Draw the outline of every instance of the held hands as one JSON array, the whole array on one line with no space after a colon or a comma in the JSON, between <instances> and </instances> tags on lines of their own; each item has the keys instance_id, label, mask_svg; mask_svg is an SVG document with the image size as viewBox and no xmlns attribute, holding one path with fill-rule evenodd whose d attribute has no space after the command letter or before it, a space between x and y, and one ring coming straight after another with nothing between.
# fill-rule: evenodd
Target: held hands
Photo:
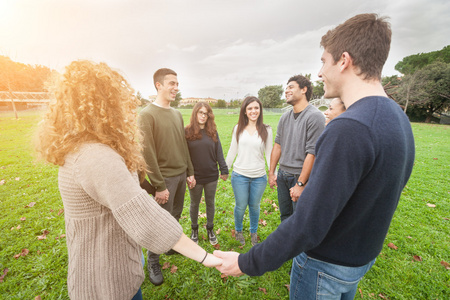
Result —
<instances>
[{"instance_id":1,"label":"held hands","mask_svg":"<svg viewBox=\"0 0 450 300\"><path fill-rule=\"evenodd\" d=\"M217 266L216 265L216 269L222 273L227 276L236 276L234 277L240 276L244 274L240 269L238 263L238 258L240 254L236 252L225 252L218 250L213 251L213 255L221 259L222 259L222 264Z\"/></svg>"},{"instance_id":2,"label":"held hands","mask_svg":"<svg viewBox=\"0 0 450 300\"><path fill-rule=\"evenodd\" d=\"M271 189L274 189L274 186L277 187L277 175L273 173L269 173L269 184Z\"/></svg>"},{"instance_id":3,"label":"held hands","mask_svg":"<svg viewBox=\"0 0 450 300\"><path fill-rule=\"evenodd\" d=\"M170 193L169 193L168 189L163 190L165 191L157 192L155 194L155 199L158 204L162 205L168 202L169 196Z\"/></svg>"},{"instance_id":4,"label":"held hands","mask_svg":"<svg viewBox=\"0 0 450 300\"><path fill-rule=\"evenodd\" d=\"M220 178L224 181L226 181L229 175L227 174L223 174L225 175L220 175Z\"/></svg>"},{"instance_id":5,"label":"held hands","mask_svg":"<svg viewBox=\"0 0 450 300\"><path fill-rule=\"evenodd\" d=\"M186 178L186 179L188 186L189 189L191 189L195 187L196 185L196 181L194 175L192 175Z\"/></svg>"},{"instance_id":6,"label":"held hands","mask_svg":"<svg viewBox=\"0 0 450 300\"><path fill-rule=\"evenodd\" d=\"M217 267L221 265L222 265L223 261L222 259L212 254L208 253L205 259L202 264L207 267Z\"/></svg>"},{"instance_id":7,"label":"held hands","mask_svg":"<svg viewBox=\"0 0 450 300\"><path fill-rule=\"evenodd\" d=\"M301 187L296 184L294 187L290 188L290 195L293 202L297 202L304 189L304 186L301 186Z\"/></svg>"}]
</instances>

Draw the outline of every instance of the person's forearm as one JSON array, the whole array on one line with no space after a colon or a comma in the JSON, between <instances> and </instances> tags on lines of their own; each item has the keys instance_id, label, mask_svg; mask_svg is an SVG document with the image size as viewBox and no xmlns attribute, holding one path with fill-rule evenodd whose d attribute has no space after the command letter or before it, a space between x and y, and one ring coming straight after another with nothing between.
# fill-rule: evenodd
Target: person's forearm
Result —
<instances>
[{"instance_id":1,"label":"person's forearm","mask_svg":"<svg viewBox=\"0 0 450 300\"><path fill-rule=\"evenodd\" d=\"M203 249L194 242L184 234L183 233L179 241L173 246L173 250L177 251L183 255L196 261L201 262L205 256L206 250Z\"/></svg>"},{"instance_id":2,"label":"person's forearm","mask_svg":"<svg viewBox=\"0 0 450 300\"><path fill-rule=\"evenodd\" d=\"M275 143L272 150L271 154L270 163L269 174L274 174L275 171L281 155L281 147L279 144Z\"/></svg>"},{"instance_id":3,"label":"person's forearm","mask_svg":"<svg viewBox=\"0 0 450 300\"><path fill-rule=\"evenodd\" d=\"M315 155L309 154L307 154L303 164L302 171L298 179L298 181L301 181L304 185L309 180L310 174L314 164L315 159Z\"/></svg>"},{"instance_id":4,"label":"person's forearm","mask_svg":"<svg viewBox=\"0 0 450 300\"><path fill-rule=\"evenodd\" d=\"M222 264L222 259L215 256L209 253L194 242L183 233L178 242L174 245L172 249L189 258L201 263L205 266L210 267L214 267Z\"/></svg>"}]
</instances>

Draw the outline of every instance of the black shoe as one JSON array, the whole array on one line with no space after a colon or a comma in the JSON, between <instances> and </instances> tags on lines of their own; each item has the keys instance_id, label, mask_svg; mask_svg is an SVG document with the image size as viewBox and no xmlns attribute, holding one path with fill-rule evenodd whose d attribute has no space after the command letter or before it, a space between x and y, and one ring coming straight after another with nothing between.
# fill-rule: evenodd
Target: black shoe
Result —
<instances>
[{"instance_id":1,"label":"black shoe","mask_svg":"<svg viewBox=\"0 0 450 300\"><path fill-rule=\"evenodd\" d=\"M163 277L162 270L161 272L161 267L159 263L155 263L153 264L148 264L149 278L150 281L153 285L158 286L162 284L164 280Z\"/></svg>"},{"instance_id":2,"label":"black shoe","mask_svg":"<svg viewBox=\"0 0 450 300\"><path fill-rule=\"evenodd\" d=\"M172 249L171 249L164 254L166 255L171 255L180 254L178 252Z\"/></svg>"},{"instance_id":3,"label":"black shoe","mask_svg":"<svg viewBox=\"0 0 450 300\"><path fill-rule=\"evenodd\" d=\"M198 244L198 226L196 227L192 227L192 230L190 238L191 240Z\"/></svg>"},{"instance_id":4,"label":"black shoe","mask_svg":"<svg viewBox=\"0 0 450 300\"><path fill-rule=\"evenodd\" d=\"M209 240L211 245L216 245L218 242L213 230L213 228L207 228L207 232Z\"/></svg>"}]
</instances>

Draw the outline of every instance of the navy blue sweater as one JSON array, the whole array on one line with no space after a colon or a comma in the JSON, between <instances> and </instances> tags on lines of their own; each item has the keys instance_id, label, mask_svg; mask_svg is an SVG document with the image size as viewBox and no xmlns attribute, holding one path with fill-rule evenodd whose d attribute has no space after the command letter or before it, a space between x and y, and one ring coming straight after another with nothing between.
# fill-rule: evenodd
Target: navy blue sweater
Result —
<instances>
[{"instance_id":1,"label":"navy blue sweater","mask_svg":"<svg viewBox=\"0 0 450 300\"><path fill-rule=\"evenodd\" d=\"M411 173L414 160L414 139L408 118L394 101L384 97L367 97L359 100L349 107L347 111L331 121L318 140L316 147L316 157L309 181L300 198L293 215L281 223L279 227L262 243L255 246L247 253L240 255L238 260L240 269L245 273L254 276L279 268L284 262L303 252L312 257L323 261L346 266L362 266L374 259L380 252L401 193Z\"/></svg>"}]
</instances>

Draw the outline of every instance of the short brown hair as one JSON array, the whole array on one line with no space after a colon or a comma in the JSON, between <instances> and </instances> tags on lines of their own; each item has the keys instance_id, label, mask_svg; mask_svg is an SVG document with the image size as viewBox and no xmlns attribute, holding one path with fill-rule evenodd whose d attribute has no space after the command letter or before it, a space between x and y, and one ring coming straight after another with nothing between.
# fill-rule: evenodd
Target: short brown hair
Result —
<instances>
[{"instance_id":1,"label":"short brown hair","mask_svg":"<svg viewBox=\"0 0 450 300\"><path fill-rule=\"evenodd\" d=\"M153 79L155 87L156 89L156 83L158 82L162 84L163 84L165 76L168 75L173 75L177 76L177 73L174 71L170 69L166 68L161 68L156 71L153 76Z\"/></svg>"},{"instance_id":2,"label":"short brown hair","mask_svg":"<svg viewBox=\"0 0 450 300\"><path fill-rule=\"evenodd\" d=\"M392 31L391 33L390 23L386 21L387 17L380 17L376 14L359 14L349 19L335 28L329 31L322 37L320 45L331 54L335 62L338 62L341 56L344 52L348 52L353 60L353 64L360 69L360 75L364 75L364 80L375 79L381 80L381 74L383 66L389 54Z\"/></svg>"},{"instance_id":3,"label":"short brown hair","mask_svg":"<svg viewBox=\"0 0 450 300\"><path fill-rule=\"evenodd\" d=\"M288 81L287 84L289 84L289 82L295 81L299 85L300 89L304 89L302 88L307 87L307 90L305 94L307 101L309 102L311 98L312 94L312 85L310 80L306 77L302 75L294 75L296 76L292 76Z\"/></svg>"}]
</instances>

